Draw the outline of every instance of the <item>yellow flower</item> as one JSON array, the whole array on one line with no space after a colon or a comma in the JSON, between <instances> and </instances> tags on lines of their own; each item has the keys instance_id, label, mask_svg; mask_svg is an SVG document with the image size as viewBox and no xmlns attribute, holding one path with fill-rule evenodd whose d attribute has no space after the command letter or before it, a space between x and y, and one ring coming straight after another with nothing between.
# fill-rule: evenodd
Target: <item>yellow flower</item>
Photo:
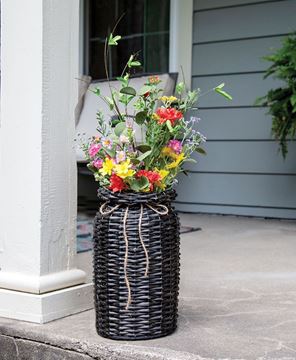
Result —
<instances>
[{"instance_id":1,"label":"yellow flower","mask_svg":"<svg viewBox=\"0 0 296 360\"><path fill-rule=\"evenodd\" d=\"M166 169L172 169L178 167L181 162L185 159L185 157L184 153L180 153L177 157L176 160L166 166Z\"/></svg>"},{"instance_id":2,"label":"yellow flower","mask_svg":"<svg viewBox=\"0 0 296 360\"><path fill-rule=\"evenodd\" d=\"M177 101L177 98L174 96L168 96L170 97L166 96L162 96L161 98L160 96L160 100L165 103L166 102L173 103L171 102Z\"/></svg>"},{"instance_id":3,"label":"yellow flower","mask_svg":"<svg viewBox=\"0 0 296 360\"><path fill-rule=\"evenodd\" d=\"M161 152L163 156L167 156L172 158L175 159L179 156L169 147L164 147Z\"/></svg>"},{"instance_id":4,"label":"yellow flower","mask_svg":"<svg viewBox=\"0 0 296 360\"><path fill-rule=\"evenodd\" d=\"M130 161L129 159L119 164L115 165L114 169L117 176L118 176L124 179L125 178L133 176L135 173L135 171L129 167L131 167Z\"/></svg>"},{"instance_id":5,"label":"yellow flower","mask_svg":"<svg viewBox=\"0 0 296 360\"><path fill-rule=\"evenodd\" d=\"M101 174L105 176L106 175L111 175L112 173L112 171L115 165L113 159L106 158L103 164L101 169L99 171Z\"/></svg>"},{"instance_id":6,"label":"yellow flower","mask_svg":"<svg viewBox=\"0 0 296 360\"><path fill-rule=\"evenodd\" d=\"M157 171L158 173L161 177L161 181L162 180L169 174L169 171L164 169L158 170L159 169L155 169L156 173Z\"/></svg>"},{"instance_id":7,"label":"yellow flower","mask_svg":"<svg viewBox=\"0 0 296 360\"><path fill-rule=\"evenodd\" d=\"M155 113L152 114L152 119L154 120L158 120L161 118Z\"/></svg>"}]
</instances>

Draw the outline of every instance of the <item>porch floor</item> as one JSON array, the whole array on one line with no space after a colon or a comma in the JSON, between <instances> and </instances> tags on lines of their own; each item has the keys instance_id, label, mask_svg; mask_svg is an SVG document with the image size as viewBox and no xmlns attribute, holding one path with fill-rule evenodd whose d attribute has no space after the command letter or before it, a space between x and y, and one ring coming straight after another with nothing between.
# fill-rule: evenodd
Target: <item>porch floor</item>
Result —
<instances>
[{"instance_id":1,"label":"porch floor","mask_svg":"<svg viewBox=\"0 0 296 360\"><path fill-rule=\"evenodd\" d=\"M88 311L43 325L0 319L0 359L119 359L139 360L144 359L231 359L296 359L296 221L267 220L226 216L215 216L183 214L181 218L184 225L193 226L201 226L202 231L183 234L181 244L181 285L178 329L173 335L163 338L149 341L129 342L116 342L99 337L96 333L94 325L94 311Z\"/></svg>"}]
</instances>

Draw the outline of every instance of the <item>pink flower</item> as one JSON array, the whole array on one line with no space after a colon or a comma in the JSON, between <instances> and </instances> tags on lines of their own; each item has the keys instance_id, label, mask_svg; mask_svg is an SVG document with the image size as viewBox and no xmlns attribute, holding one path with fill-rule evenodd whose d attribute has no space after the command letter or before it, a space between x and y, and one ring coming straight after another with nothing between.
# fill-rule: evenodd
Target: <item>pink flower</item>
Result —
<instances>
[{"instance_id":1,"label":"pink flower","mask_svg":"<svg viewBox=\"0 0 296 360\"><path fill-rule=\"evenodd\" d=\"M103 160L102 159L98 159L94 161L93 160L92 164L95 168L99 169L101 168L103 164Z\"/></svg>"},{"instance_id":2,"label":"pink flower","mask_svg":"<svg viewBox=\"0 0 296 360\"><path fill-rule=\"evenodd\" d=\"M172 149L175 153L180 154L182 151L182 143L178 140L170 140L167 146L168 147Z\"/></svg>"},{"instance_id":3,"label":"pink flower","mask_svg":"<svg viewBox=\"0 0 296 360\"><path fill-rule=\"evenodd\" d=\"M94 143L90 145L88 152L90 156L91 157L93 158L100 150L101 149L101 145L99 144L94 144Z\"/></svg>"}]
</instances>

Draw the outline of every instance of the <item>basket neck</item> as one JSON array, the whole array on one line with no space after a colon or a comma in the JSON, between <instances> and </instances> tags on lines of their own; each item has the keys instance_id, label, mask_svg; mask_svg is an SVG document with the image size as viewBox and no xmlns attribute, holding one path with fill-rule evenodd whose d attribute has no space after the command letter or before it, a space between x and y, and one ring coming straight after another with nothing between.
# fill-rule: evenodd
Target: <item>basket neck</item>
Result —
<instances>
[{"instance_id":1,"label":"basket neck","mask_svg":"<svg viewBox=\"0 0 296 360\"><path fill-rule=\"evenodd\" d=\"M97 194L100 201L104 202L108 202L116 204L124 204L131 205L149 203L153 204L154 203L169 203L176 198L176 191L172 189L169 189L158 193L154 192L145 193L131 192L117 192L115 193L105 188L99 188Z\"/></svg>"}]
</instances>

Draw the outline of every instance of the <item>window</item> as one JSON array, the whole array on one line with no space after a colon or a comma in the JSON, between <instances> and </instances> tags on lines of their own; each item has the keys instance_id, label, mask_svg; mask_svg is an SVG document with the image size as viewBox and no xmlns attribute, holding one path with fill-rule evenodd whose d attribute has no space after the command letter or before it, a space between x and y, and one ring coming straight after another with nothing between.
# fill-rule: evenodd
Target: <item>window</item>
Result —
<instances>
[{"instance_id":1,"label":"window","mask_svg":"<svg viewBox=\"0 0 296 360\"><path fill-rule=\"evenodd\" d=\"M124 13L125 15L117 27L116 34L120 34L123 37L118 46L112 48L109 65L110 77L114 77L119 76L131 53L138 53L138 59L142 62L142 67L136 70L139 73L155 73L168 72L169 68L169 38L170 0L85 0L85 47L84 72L95 80L105 78L105 73L103 65L103 61L104 43L106 35L110 33L117 19Z\"/></svg>"}]
</instances>

